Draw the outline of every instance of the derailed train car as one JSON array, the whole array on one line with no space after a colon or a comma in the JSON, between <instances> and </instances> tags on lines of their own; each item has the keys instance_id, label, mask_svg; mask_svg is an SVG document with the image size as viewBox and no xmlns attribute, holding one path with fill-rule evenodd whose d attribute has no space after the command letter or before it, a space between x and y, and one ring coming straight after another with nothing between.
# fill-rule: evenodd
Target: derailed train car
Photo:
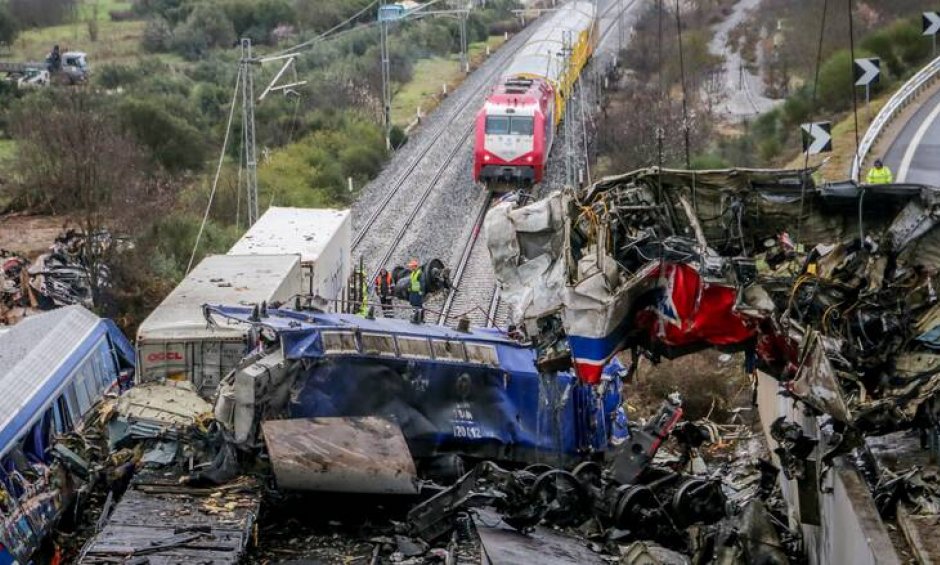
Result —
<instances>
[{"instance_id":1,"label":"derailed train car","mask_svg":"<svg viewBox=\"0 0 940 565\"><path fill-rule=\"evenodd\" d=\"M570 373L538 374L534 349L519 343L494 330L473 329L465 333L441 326L417 325L393 319L376 319L281 309L264 312L243 307L206 306L207 320L237 320L252 325L263 352L251 357L223 384L216 410L218 419L233 430L236 441L248 446L256 441L263 421L270 451L270 420L380 417L399 426L411 455L422 466L454 461L453 456L521 464L540 461L563 464L604 453L614 438L623 437L626 428L620 405L619 363L610 364L599 387L583 385ZM368 452L364 445L356 448Z\"/></svg>"}]
</instances>

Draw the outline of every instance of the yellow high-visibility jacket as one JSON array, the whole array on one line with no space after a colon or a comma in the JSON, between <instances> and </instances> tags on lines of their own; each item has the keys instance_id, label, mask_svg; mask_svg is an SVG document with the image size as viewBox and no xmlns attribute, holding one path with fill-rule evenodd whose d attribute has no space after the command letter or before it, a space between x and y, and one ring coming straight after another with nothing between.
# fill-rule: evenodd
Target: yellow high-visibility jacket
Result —
<instances>
[{"instance_id":1,"label":"yellow high-visibility jacket","mask_svg":"<svg viewBox=\"0 0 940 565\"><path fill-rule=\"evenodd\" d=\"M891 171L887 166L883 166L880 168L872 167L867 174L867 184L889 184L893 182L893 176Z\"/></svg>"}]
</instances>

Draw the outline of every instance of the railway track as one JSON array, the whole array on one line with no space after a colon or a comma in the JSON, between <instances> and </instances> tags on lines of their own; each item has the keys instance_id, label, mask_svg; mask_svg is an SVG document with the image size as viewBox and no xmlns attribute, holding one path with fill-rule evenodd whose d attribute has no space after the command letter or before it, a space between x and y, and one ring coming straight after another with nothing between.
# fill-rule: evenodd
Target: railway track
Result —
<instances>
[{"instance_id":1,"label":"railway track","mask_svg":"<svg viewBox=\"0 0 940 565\"><path fill-rule=\"evenodd\" d=\"M384 190L384 194L359 228L353 240L353 254L362 256L371 274L369 280L373 279L382 265L390 267L403 237L413 225L444 175L452 170L461 154L470 144L475 118L485 95L506 64L538 25L528 27L514 37L489 59L483 80L478 80L471 90L454 94L461 98L449 104L444 114L436 116L435 128L423 136L417 154L411 157L407 166Z\"/></svg>"},{"instance_id":2,"label":"railway track","mask_svg":"<svg viewBox=\"0 0 940 565\"><path fill-rule=\"evenodd\" d=\"M466 317L474 327L504 327L508 319L508 308L500 299L499 285L496 281L485 242L481 236L483 221L486 212L493 202L491 194L484 201L469 232L465 238L461 254L453 275L453 287L442 302L429 301L428 309L437 312L439 325L456 326L460 318ZM602 45L618 26L624 11L629 10L637 0L631 0L622 4L615 0L609 4L599 16L599 21L609 17L613 11L619 10L615 22L607 25L598 38L598 48ZM583 94L579 94L578 103L583 115ZM544 183L539 189L545 189L551 183ZM558 143L555 147L562 147L564 143Z\"/></svg>"},{"instance_id":3,"label":"railway track","mask_svg":"<svg viewBox=\"0 0 940 565\"><path fill-rule=\"evenodd\" d=\"M492 195L487 195L482 206L478 212L467 239L452 278L453 285L439 311L438 324L443 325L455 326L461 317L469 318L471 326L480 327L489 327L498 326L503 320L498 320L499 291L492 268L488 251L482 236L482 229L485 215L493 201Z\"/></svg>"}]
</instances>

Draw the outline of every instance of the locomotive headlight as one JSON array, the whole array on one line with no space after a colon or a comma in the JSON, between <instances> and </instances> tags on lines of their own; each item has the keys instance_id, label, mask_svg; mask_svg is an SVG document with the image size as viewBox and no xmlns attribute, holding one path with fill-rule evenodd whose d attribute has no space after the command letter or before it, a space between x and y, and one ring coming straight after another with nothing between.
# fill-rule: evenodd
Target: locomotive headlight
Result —
<instances>
[{"instance_id":1,"label":"locomotive headlight","mask_svg":"<svg viewBox=\"0 0 940 565\"><path fill-rule=\"evenodd\" d=\"M533 157L530 155L526 157L526 162L531 163L533 162Z\"/></svg>"},{"instance_id":2,"label":"locomotive headlight","mask_svg":"<svg viewBox=\"0 0 940 565\"><path fill-rule=\"evenodd\" d=\"M490 155L488 154L484 154L483 159L485 161L489 161L490 159Z\"/></svg>"}]
</instances>

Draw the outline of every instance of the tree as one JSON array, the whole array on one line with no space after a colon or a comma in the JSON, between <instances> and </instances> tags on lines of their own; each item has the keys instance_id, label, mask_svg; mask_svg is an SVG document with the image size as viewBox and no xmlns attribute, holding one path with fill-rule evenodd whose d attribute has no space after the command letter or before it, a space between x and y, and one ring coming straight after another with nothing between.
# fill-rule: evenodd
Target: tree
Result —
<instances>
[{"instance_id":1,"label":"tree","mask_svg":"<svg viewBox=\"0 0 940 565\"><path fill-rule=\"evenodd\" d=\"M33 27L43 27L62 24L74 19L77 10L77 0L8 0L10 12L15 20L24 26Z\"/></svg>"},{"instance_id":2,"label":"tree","mask_svg":"<svg viewBox=\"0 0 940 565\"><path fill-rule=\"evenodd\" d=\"M16 38L19 32L19 24L6 4L0 2L0 45L12 45Z\"/></svg>"},{"instance_id":3,"label":"tree","mask_svg":"<svg viewBox=\"0 0 940 565\"><path fill-rule=\"evenodd\" d=\"M110 232L138 233L158 216L155 212L166 199L172 199L170 185L148 171L146 155L128 134L123 133L102 99L86 89L54 89L44 95L27 98L13 110L12 131L18 146L16 163L21 191L34 197L34 207L69 216L88 235ZM82 252L89 274L95 304L101 304L102 292L101 267L110 263L115 252L112 246L97 245L92 237L86 237Z\"/></svg>"}]
</instances>

